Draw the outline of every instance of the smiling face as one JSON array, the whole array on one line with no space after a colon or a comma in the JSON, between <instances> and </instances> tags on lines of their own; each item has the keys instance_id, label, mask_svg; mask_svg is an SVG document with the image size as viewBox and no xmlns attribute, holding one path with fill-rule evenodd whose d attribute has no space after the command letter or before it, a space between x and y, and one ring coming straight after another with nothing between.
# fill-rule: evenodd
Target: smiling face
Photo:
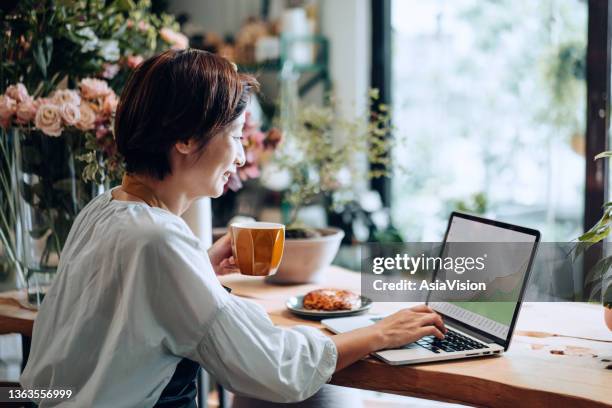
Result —
<instances>
[{"instance_id":1,"label":"smiling face","mask_svg":"<svg viewBox=\"0 0 612 408\"><path fill-rule=\"evenodd\" d=\"M245 120L244 112L226 128L213 136L202 151L198 150L195 142L191 141L187 143L177 143L174 150L173 167L172 174L184 184L191 197L219 197L223 192L230 175L245 163L245 154L242 142L242 132Z\"/></svg>"}]
</instances>

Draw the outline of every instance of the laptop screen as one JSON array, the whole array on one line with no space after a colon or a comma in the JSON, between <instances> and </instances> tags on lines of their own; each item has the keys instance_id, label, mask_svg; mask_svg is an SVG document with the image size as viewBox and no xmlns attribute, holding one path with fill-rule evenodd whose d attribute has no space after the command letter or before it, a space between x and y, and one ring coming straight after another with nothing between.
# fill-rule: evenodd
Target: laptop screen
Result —
<instances>
[{"instance_id":1,"label":"laptop screen","mask_svg":"<svg viewBox=\"0 0 612 408\"><path fill-rule=\"evenodd\" d=\"M478 277L488 282L485 293L479 292L477 301L470 301L438 302L430 296L428 303L434 310L504 341L508 339L532 257L539 235L537 231L461 214L453 213L447 231L445 243L461 242L483 243L481 247L486 247L487 267L485 271L479 271L487 275ZM494 298L495 292L500 290L513 294L502 301L486 301L487 298ZM444 251L458 247L446 244ZM475 244L474 248L481 244Z\"/></svg>"}]
</instances>

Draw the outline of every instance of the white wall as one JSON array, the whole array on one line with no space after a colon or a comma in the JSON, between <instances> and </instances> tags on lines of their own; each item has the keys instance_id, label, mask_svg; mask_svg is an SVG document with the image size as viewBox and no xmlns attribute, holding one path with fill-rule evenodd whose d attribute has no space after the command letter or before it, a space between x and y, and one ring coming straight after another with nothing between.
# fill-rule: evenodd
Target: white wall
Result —
<instances>
[{"instance_id":1,"label":"white wall","mask_svg":"<svg viewBox=\"0 0 612 408\"><path fill-rule=\"evenodd\" d=\"M321 32L330 40L330 70L334 91L339 103L339 113L349 117L362 113L367 105L367 91L370 85L371 35L370 0L320 0Z\"/></svg>"}]
</instances>

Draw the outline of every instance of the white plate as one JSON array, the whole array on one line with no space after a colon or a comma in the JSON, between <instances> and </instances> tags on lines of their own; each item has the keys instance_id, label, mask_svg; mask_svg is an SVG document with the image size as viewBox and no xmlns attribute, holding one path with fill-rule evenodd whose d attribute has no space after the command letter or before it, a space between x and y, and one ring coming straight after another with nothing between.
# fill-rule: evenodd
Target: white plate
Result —
<instances>
[{"instance_id":1,"label":"white plate","mask_svg":"<svg viewBox=\"0 0 612 408\"><path fill-rule=\"evenodd\" d=\"M321 310L312 310L303 308L303 294L298 296L294 296L288 299L285 306L293 313L297 315L310 317L325 318L348 316L362 313L370 309L372 305L372 300L364 296L360 296L361 301L361 305L359 308L348 310L327 311Z\"/></svg>"}]
</instances>

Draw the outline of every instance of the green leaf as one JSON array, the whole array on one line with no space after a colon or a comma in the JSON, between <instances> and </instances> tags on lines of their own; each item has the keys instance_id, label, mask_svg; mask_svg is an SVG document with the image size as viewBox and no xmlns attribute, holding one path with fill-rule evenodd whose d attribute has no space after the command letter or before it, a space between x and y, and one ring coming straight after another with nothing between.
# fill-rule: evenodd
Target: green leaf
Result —
<instances>
[{"instance_id":1,"label":"green leaf","mask_svg":"<svg viewBox=\"0 0 612 408\"><path fill-rule=\"evenodd\" d=\"M47 64L49 64L52 58L53 50L53 38L49 36L45 36L46 60Z\"/></svg>"},{"instance_id":2,"label":"green leaf","mask_svg":"<svg viewBox=\"0 0 612 408\"><path fill-rule=\"evenodd\" d=\"M115 0L114 5L119 11L128 12L134 9L135 5L133 1L129 0Z\"/></svg>"},{"instance_id":3,"label":"green leaf","mask_svg":"<svg viewBox=\"0 0 612 408\"><path fill-rule=\"evenodd\" d=\"M43 77L47 79L47 69L48 63L46 59L45 54L43 50L43 45L39 41L33 49L33 56L36 63Z\"/></svg>"},{"instance_id":4,"label":"green leaf","mask_svg":"<svg viewBox=\"0 0 612 408\"><path fill-rule=\"evenodd\" d=\"M611 285L609 281L608 284L606 288L602 288L602 304L606 307L608 308L612 308L612 283Z\"/></svg>"},{"instance_id":5,"label":"green leaf","mask_svg":"<svg viewBox=\"0 0 612 408\"><path fill-rule=\"evenodd\" d=\"M592 268L587 274L585 278L585 283L591 283L598 282L602 281L604 277L609 273L612 267L612 257L605 257L607 258L600 259Z\"/></svg>"},{"instance_id":6,"label":"green leaf","mask_svg":"<svg viewBox=\"0 0 612 408\"><path fill-rule=\"evenodd\" d=\"M594 157L594 160L597 160L603 158L607 158L612 157L612 151L606 151L601 153L600 153Z\"/></svg>"}]
</instances>

